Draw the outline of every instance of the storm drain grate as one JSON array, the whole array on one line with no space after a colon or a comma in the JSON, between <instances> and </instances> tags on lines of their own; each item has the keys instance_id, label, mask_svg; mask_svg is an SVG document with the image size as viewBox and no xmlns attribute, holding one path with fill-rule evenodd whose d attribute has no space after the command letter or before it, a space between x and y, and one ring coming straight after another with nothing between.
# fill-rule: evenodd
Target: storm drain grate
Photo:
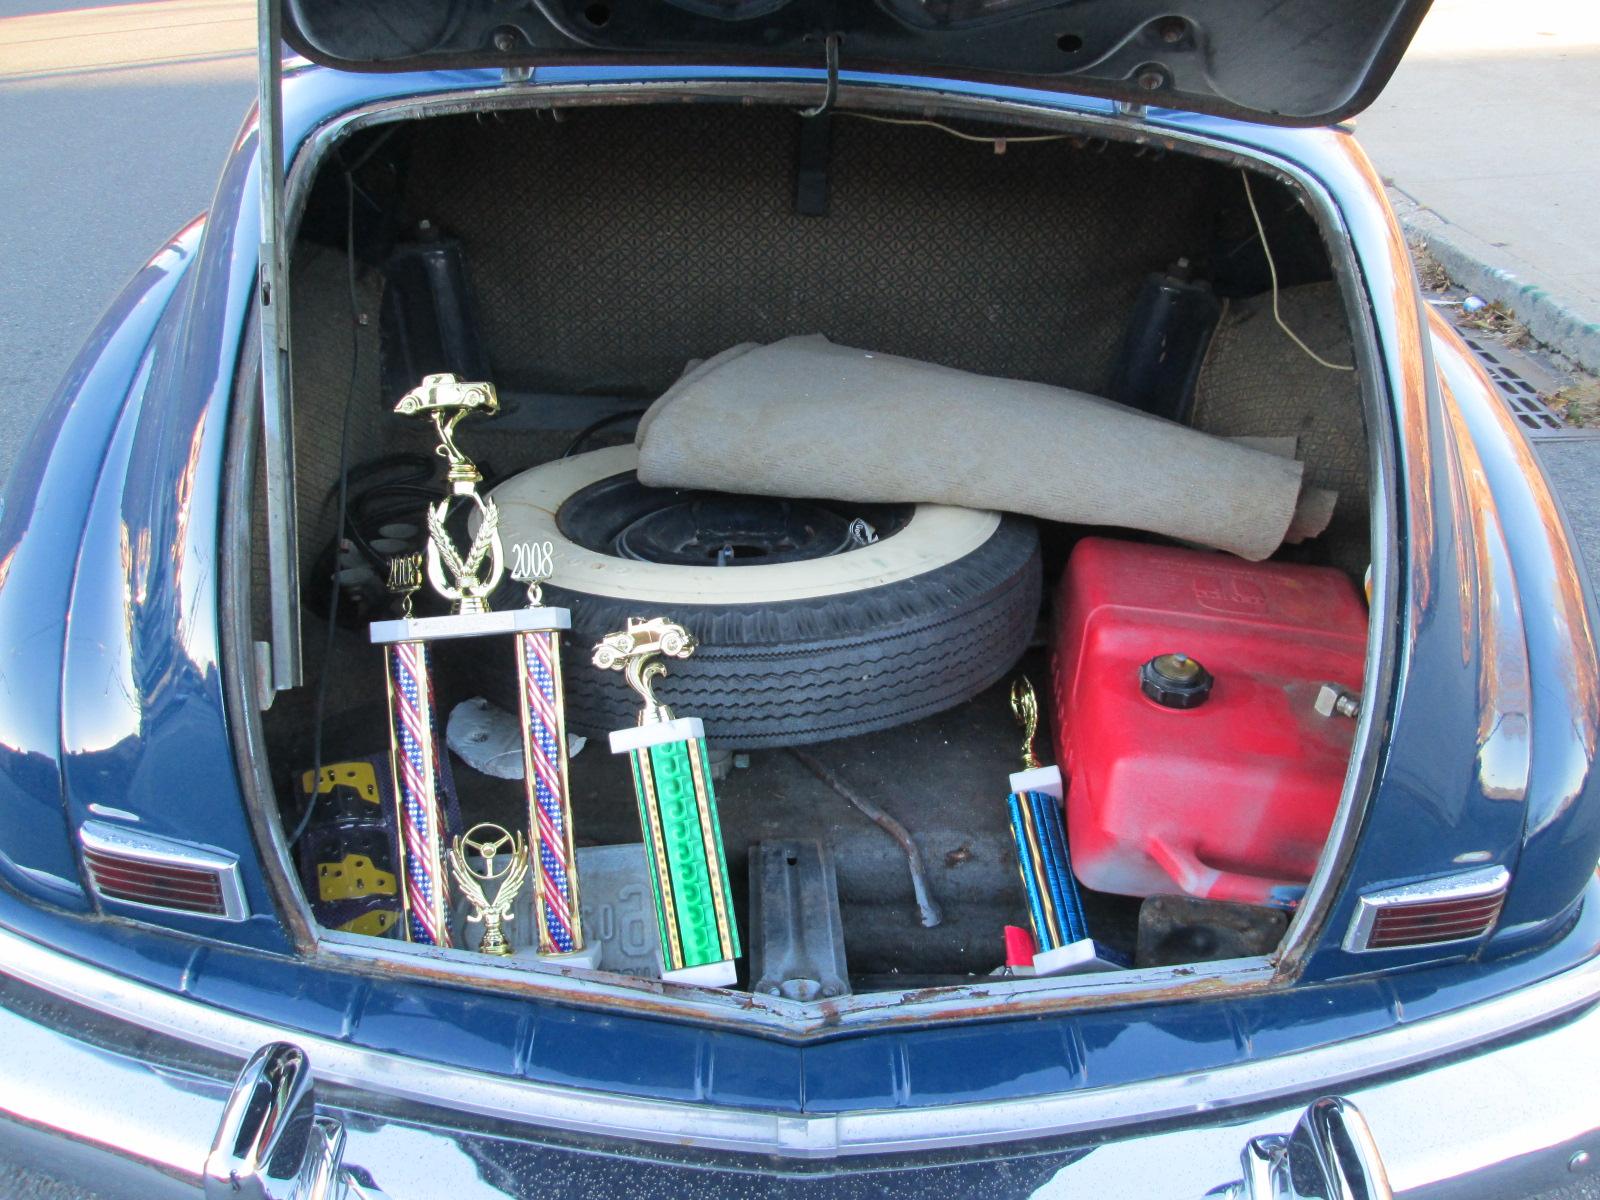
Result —
<instances>
[{"instance_id":1,"label":"storm drain grate","mask_svg":"<svg viewBox=\"0 0 1600 1200\"><path fill-rule=\"evenodd\" d=\"M1478 357L1506 400L1514 416L1526 429L1537 432L1561 432L1568 428L1557 414L1542 401L1540 391L1505 360L1504 352L1498 355L1483 343L1462 332L1463 341Z\"/></svg>"}]
</instances>

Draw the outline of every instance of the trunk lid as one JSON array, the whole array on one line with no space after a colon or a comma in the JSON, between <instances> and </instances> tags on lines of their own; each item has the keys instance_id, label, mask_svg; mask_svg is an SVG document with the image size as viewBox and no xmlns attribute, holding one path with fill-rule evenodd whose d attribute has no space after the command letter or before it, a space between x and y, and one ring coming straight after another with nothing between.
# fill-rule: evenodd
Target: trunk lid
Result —
<instances>
[{"instance_id":1,"label":"trunk lid","mask_svg":"<svg viewBox=\"0 0 1600 1200\"><path fill-rule=\"evenodd\" d=\"M407 0L282 0L283 36L299 53L320 64L347 70L376 71L614 64L822 67L835 45L841 70L909 73L1088 94L1118 101L1213 113L1272 124L1312 125L1344 120L1367 106L1385 85L1429 6L1430 0L1175 0L1102 0L880 0L872 4L837 5L819 0L672 0L639 6L602 0L542 0L514 7L499 0L453 0L446 4Z\"/></svg>"}]
</instances>

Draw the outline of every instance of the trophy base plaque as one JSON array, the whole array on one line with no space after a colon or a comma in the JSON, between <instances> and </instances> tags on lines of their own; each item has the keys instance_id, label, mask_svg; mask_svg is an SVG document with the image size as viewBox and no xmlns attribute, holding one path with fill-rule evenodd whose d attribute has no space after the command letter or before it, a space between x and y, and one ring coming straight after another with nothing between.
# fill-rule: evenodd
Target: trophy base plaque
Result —
<instances>
[{"instance_id":1,"label":"trophy base plaque","mask_svg":"<svg viewBox=\"0 0 1600 1200\"><path fill-rule=\"evenodd\" d=\"M1032 975L1045 976L1115 971L1124 969L1127 964L1119 960L1093 940L1086 938L1034 955Z\"/></svg>"},{"instance_id":2,"label":"trophy base plaque","mask_svg":"<svg viewBox=\"0 0 1600 1200\"><path fill-rule=\"evenodd\" d=\"M538 953L539 961L555 966L571 966L591 970L600 969L602 960L602 945L598 942L590 942L580 949L564 952Z\"/></svg>"},{"instance_id":3,"label":"trophy base plaque","mask_svg":"<svg viewBox=\"0 0 1600 1200\"><path fill-rule=\"evenodd\" d=\"M665 981L689 984L694 986L724 988L730 987L736 982L737 972L735 964L731 959L699 966L670 971L664 971L661 978Z\"/></svg>"},{"instance_id":4,"label":"trophy base plaque","mask_svg":"<svg viewBox=\"0 0 1600 1200\"><path fill-rule=\"evenodd\" d=\"M426 617L405 617L372 622L370 626L370 643L375 644L410 642L428 642L490 635L570 629L571 619L570 610L563 608L530 607L521 609L454 614Z\"/></svg>"}]
</instances>

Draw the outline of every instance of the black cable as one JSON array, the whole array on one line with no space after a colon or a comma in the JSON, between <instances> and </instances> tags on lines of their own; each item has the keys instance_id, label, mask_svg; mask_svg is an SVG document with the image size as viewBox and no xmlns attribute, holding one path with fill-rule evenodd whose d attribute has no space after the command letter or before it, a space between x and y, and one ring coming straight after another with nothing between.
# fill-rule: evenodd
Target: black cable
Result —
<instances>
[{"instance_id":1,"label":"black cable","mask_svg":"<svg viewBox=\"0 0 1600 1200\"><path fill-rule=\"evenodd\" d=\"M353 485L364 477L405 469L405 473L394 478L365 485L348 494L345 528L335 530L333 549L336 555L346 537L372 568L380 573L386 568L386 558L373 547L367 535L372 522L383 522L386 517L401 518L412 514L395 506L380 508L375 516L372 505L381 498L433 498L436 489L423 486L435 473L435 457L412 453L397 453L368 460L340 473L339 479L329 490L323 501L321 512L326 513L330 505L336 504L343 481Z\"/></svg>"},{"instance_id":2,"label":"black cable","mask_svg":"<svg viewBox=\"0 0 1600 1200\"><path fill-rule=\"evenodd\" d=\"M313 768L310 791L305 810L289 841L291 847L295 846L308 828L319 799L323 749L323 729L331 663L334 653L340 592L341 548L345 532L348 504L348 457L351 414L355 408L360 348L359 322L360 308L357 291L355 249L355 190L352 166L345 169L347 189L347 264L351 327L351 361L346 405L341 428L333 569L331 577L324 656L319 673L313 713ZM373 147L356 165L370 157Z\"/></svg>"},{"instance_id":3,"label":"black cable","mask_svg":"<svg viewBox=\"0 0 1600 1200\"><path fill-rule=\"evenodd\" d=\"M562 454L562 458L570 458L593 435L610 425L629 419L639 418L648 410L644 408L614 412L595 421L585 427L576 435Z\"/></svg>"},{"instance_id":4,"label":"black cable","mask_svg":"<svg viewBox=\"0 0 1600 1200\"><path fill-rule=\"evenodd\" d=\"M348 477L352 483L376 474L407 468L406 473L393 479L367 485L362 492L395 484L422 484L431 480L436 468L436 456L414 452L398 452L373 458L349 468ZM324 498L321 511L325 513L330 505L337 501L340 484L336 481L328 490Z\"/></svg>"}]
</instances>

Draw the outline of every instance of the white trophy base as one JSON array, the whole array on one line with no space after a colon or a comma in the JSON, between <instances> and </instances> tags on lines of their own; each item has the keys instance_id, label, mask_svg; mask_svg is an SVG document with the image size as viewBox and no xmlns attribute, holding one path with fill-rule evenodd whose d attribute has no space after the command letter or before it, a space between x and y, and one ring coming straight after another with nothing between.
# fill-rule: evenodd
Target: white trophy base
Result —
<instances>
[{"instance_id":1,"label":"white trophy base","mask_svg":"<svg viewBox=\"0 0 1600 1200\"><path fill-rule=\"evenodd\" d=\"M697 718L680 718L672 720L618 730L611 732L609 737L612 754L620 754L657 745L698 740L704 737L703 722Z\"/></svg>"},{"instance_id":2,"label":"white trophy base","mask_svg":"<svg viewBox=\"0 0 1600 1200\"><path fill-rule=\"evenodd\" d=\"M1121 970L1120 965L1101 956L1100 949L1092 939L1084 939L1034 955L1033 974L1037 976L1046 976Z\"/></svg>"},{"instance_id":3,"label":"white trophy base","mask_svg":"<svg viewBox=\"0 0 1600 1200\"><path fill-rule=\"evenodd\" d=\"M1012 773L1009 778L1010 788L1013 793L1024 793L1032 791L1048 794L1059 800L1064 797L1064 786L1059 766L1051 765L1028 769Z\"/></svg>"},{"instance_id":4,"label":"white trophy base","mask_svg":"<svg viewBox=\"0 0 1600 1200\"><path fill-rule=\"evenodd\" d=\"M723 960L663 973L661 978L666 981L689 984L703 987L728 988L736 981L737 972L734 960Z\"/></svg>"},{"instance_id":5,"label":"white trophy base","mask_svg":"<svg viewBox=\"0 0 1600 1200\"><path fill-rule=\"evenodd\" d=\"M373 622L370 626L370 643L377 644L438 641L455 638L524 632L569 630L571 625L571 611L565 608L542 607L424 617L409 617Z\"/></svg>"},{"instance_id":6,"label":"white trophy base","mask_svg":"<svg viewBox=\"0 0 1600 1200\"><path fill-rule=\"evenodd\" d=\"M602 944L594 940L579 950L562 953L538 954L539 962L554 966L569 966L592 970L600 969Z\"/></svg>"}]
</instances>

